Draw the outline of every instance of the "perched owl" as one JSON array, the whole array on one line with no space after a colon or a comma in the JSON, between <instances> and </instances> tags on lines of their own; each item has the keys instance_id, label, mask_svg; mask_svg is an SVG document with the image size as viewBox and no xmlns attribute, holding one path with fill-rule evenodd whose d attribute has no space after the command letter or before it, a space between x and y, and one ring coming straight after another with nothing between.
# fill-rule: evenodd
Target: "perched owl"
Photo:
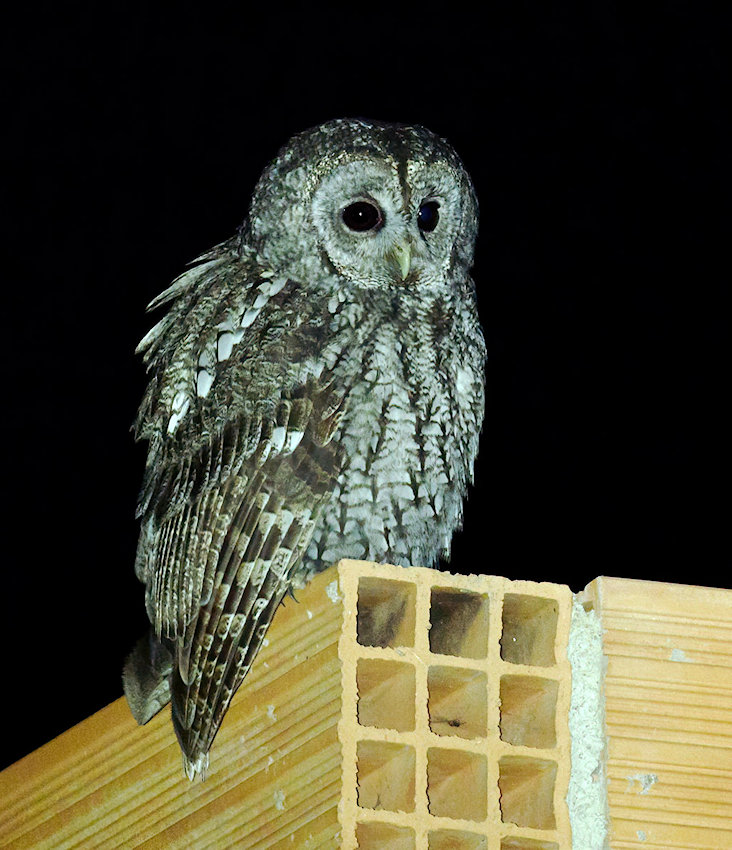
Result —
<instances>
[{"instance_id":1,"label":"perched owl","mask_svg":"<svg viewBox=\"0 0 732 850\"><path fill-rule=\"evenodd\" d=\"M151 377L136 420L136 436L150 441L138 512L142 523L135 571L144 584L152 635L137 645L124 671L125 692L138 722L145 722L169 700L188 778L205 772L210 748L232 698L251 665L284 594L343 557L428 566L449 553L452 534L461 524L463 499L472 476L484 410L484 345L470 272L477 226L477 204L470 178L450 145L422 127L337 119L293 137L264 172L254 192L248 216L237 235L206 253L149 306L171 305L139 345Z\"/></svg>"}]
</instances>

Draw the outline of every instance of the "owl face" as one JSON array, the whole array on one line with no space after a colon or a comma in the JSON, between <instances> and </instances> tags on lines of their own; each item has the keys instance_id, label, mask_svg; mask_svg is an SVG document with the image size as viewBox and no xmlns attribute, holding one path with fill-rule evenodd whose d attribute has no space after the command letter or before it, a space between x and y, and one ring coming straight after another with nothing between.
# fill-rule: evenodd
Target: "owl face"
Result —
<instances>
[{"instance_id":1,"label":"owl face","mask_svg":"<svg viewBox=\"0 0 732 850\"><path fill-rule=\"evenodd\" d=\"M382 287L413 283L430 284L443 279L450 264L453 246L464 210L460 187L445 164L414 161L399 162L392 159L353 154L337 164L326 174L313 193L311 205L311 216L321 251L344 278L365 286Z\"/></svg>"},{"instance_id":2,"label":"owl face","mask_svg":"<svg viewBox=\"0 0 732 850\"><path fill-rule=\"evenodd\" d=\"M473 247L477 226L477 207L471 181L450 145L423 128L377 124L363 121L338 120L295 137L265 173L254 195L250 217L250 231L259 251L280 272L284 271L303 282L334 271L342 278L364 288L437 287L454 278L456 269L466 272L472 262Z\"/></svg>"}]
</instances>

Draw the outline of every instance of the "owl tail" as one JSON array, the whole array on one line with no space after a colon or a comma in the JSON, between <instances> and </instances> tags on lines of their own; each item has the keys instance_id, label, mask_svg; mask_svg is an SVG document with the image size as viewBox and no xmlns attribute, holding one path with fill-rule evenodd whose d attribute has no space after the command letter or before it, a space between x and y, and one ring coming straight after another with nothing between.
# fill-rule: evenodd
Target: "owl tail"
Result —
<instances>
[{"instance_id":1,"label":"owl tail","mask_svg":"<svg viewBox=\"0 0 732 850\"><path fill-rule=\"evenodd\" d=\"M287 584L260 590L263 595L258 598L263 602L258 614L247 621L243 631L236 641L230 644L228 652L225 648L217 666L211 665L204 670L196 685L192 688L183 682L177 669L171 677L172 703L172 718L183 756L184 769L190 781L198 778L205 779L209 761L209 751L234 695L247 673L259 650L272 619L287 589Z\"/></svg>"},{"instance_id":2,"label":"owl tail","mask_svg":"<svg viewBox=\"0 0 732 850\"><path fill-rule=\"evenodd\" d=\"M155 636L151 629L147 635L139 640L125 662L122 675L124 692L133 716L139 725L144 725L171 700L170 678L173 668L173 659L171 654Z\"/></svg>"}]
</instances>

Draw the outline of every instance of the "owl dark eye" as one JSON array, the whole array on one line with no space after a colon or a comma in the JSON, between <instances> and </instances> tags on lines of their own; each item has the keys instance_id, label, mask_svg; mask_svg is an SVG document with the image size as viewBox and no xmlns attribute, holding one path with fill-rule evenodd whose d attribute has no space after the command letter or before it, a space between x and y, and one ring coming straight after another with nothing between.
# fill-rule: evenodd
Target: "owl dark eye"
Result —
<instances>
[{"instance_id":1,"label":"owl dark eye","mask_svg":"<svg viewBox=\"0 0 732 850\"><path fill-rule=\"evenodd\" d=\"M435 229L439 221L439 203L435 201L430 201L421 205L418 214L418 225L421 230L425 232L430 232Z\"/></svg>"},{"instance_id":2,"label":"owl dark eye","mask_svg":"<svg viewBox=\"0 0 732 850\"><path fill-rule=\"evenodd\" d=\"M342 210L342 220L349 229L358 232L365 232L376 228L382 224L383 220L380 209L373 203L366 201L358 201L349 205Z\"/></svg>"}]
</instances>

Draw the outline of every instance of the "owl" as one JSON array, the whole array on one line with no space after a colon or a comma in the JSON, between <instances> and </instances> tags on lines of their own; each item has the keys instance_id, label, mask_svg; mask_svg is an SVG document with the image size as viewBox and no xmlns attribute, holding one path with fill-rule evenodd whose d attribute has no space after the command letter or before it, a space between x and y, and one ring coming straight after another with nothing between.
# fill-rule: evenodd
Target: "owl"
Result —
<instances>
[{"instance_id":1,"label":"owl","mask_svg":"<svg viewBox=\"0 0 732 850\"><path fill-rule=\"evenodd\" d=\"M169 305L168 311L139 343L150 377L135 424L135 437L149 442L138 510L141 526L135 572L146 587L146 607L152 630L128 658L122 679L135 718L142 724L169 701L187 776L205 775L209 750L233 696L247 674L282 598L342 557L428 566L449 555L452 534L461 525L463 500L472 475L484 410L485 345L477 314L475 286L470 276L478 219L477 202L471 181L452 146L423 127L345 119L330 121L293 137L265 170L254 191L247 217L237 234L201 256L149 306Z\"/></svg>"}]
</instances>

